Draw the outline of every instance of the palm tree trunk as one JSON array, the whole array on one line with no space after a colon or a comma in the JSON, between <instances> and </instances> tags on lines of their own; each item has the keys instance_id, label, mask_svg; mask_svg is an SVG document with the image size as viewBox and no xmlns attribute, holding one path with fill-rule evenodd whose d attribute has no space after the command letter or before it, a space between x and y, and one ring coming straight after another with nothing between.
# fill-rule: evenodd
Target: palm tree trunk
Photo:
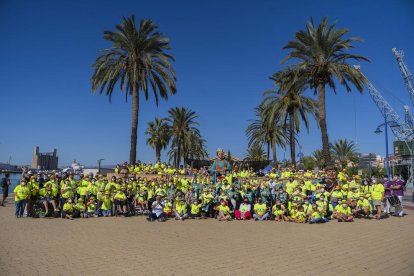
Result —
<instances>
[{"instance_id":1,"label":"palm tree trunk","mask_svg":"<svg viewBox=\"0 0 414 276\"><path fill-rule=\"evenodd\" d=\"M321 84L318 86L318 90L319 112L319 122L321 130L322 142L322 148L324 160L324 165L326 166L331 165L331 156L329 148L329 143L327 127L326 118L326 104L325 85Z\"/></svg>"},{"instance_id":2,"label":"palm tree trunk","mask_svg":"<svg viewBox=\"0 0 414 276\"><path fill-rule=\"evenodd\" d=\"M161 148L162 147L157 146L156 149L156 162L160 162Z\"/></svg>"},{"instance_id":3,"label":"palm tree trunk","mask_svg":"<svg viewBox=\"0 0 414 276\"><path fill-rule=\"evenodd\" d=\"M270 162L270 142L268 142L267 145L267 161Z\"/></svg>"},{"instance_id":4,"label":"palm tree trunk","mask_svg":"<svg viewBox=\"0 0 414 276\"><path fill-rule=\"evenodd\" d=\"M271 144L272 150L273 162L276 166L277 160L276 148L276 144L274 140L275 139L272 139Z\"/></svg>"},{"instance_id":5,"label":"palm tree trunk","mask_svg":"<svg viewBox=\"0 0 414 276\"><path fill-rule=\"evenodd\" d=\"M290 130L289 133L290 137L289 139L290 145L291 161L293 165L294 168L296 168L295 148L295 135L294 137L295 132L294 127L294 123L293 114L290 114L289 117L289 121L290 127L289 125Z\"/></svg>"},{"instance_id":6,"label":"palm tree trunk","mask_svg":"<svg viewBox=\"0 0 414 276\"><path fill-rule=\"evenodd\" d=\"M179 138L179 140L177 150L177 155L175 167L178 168L181 160L181 142Z\"/></svg>"},{"instance_id":7,"label":"palm tree trunk","mask_svg":"<svg viewBox=\"0 0 414 276\"><path fill-rule=\"evenodd\" d=\"M136 162L137 141L138 118L139 108L139 96L138 91L136 86L134 84L132 94L132 120L131 131L130 152L130 164L135 164Z\"/></svg>"}]
</instances>

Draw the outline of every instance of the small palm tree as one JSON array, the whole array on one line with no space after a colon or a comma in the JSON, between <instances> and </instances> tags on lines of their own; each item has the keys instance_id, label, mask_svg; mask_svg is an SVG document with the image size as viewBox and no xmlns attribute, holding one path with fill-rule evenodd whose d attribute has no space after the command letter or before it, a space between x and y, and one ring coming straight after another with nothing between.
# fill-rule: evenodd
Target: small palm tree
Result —
<instances>
[{"instance_id":1,"label":"small palm tree","mask_svg":"<svg viewBox=\"0 0 414 276\"><path fill-rule=\"evenodd\" d=\"M123 18L123 22L116 26L117 31L104 31L104 39L112 43L112 47L102 50L103 54L97 58L93 65L94 71L92 78L92 89L94 93L98 90L101 95L105 92L108 97L110 102L116 84L119 84L120 90L125 92L125 97L132 96L132 117L130 151L130 163L134 164L136 161L136 152L139 106L139 96L141 92L147 101L151 90L152 90L157 106L160 98L168 99L168 96L176 93L176 84L175 86L176 75L170 63L175 59L165 51L170 49L169 43L169 39L161 33L157 31L157 26L150 20L141 20L138 30L135 21L135 17L133 16L127 18Z\"/></svg>"},{"instance_id":2,"label":"small palm tree","mask_svg":"<svg viewBox=\"0 0 414 276\"><path fill-rule=\"evenodd\" d=\"M255 115L257 119L251 121L249 125L246 130L246 134L249 140L248 145L249 147L255 144L267 144L267 160L270 160L269 151L270 153L270 146L272 149L273 161L276 165L277 160L276 151L276 146L278 145L286 148L286 136L285 129L276 121L265 121L266 116L263 105L259 105L259 106L255 108Z\"/></svg>"},{"instance_id":3,"label":"small palm tree","mask_svg":"<svg viewBox=\"0 0 414 276\"><path fill-rule=\"evenodd\" d=\"M297 71L289 69L280 71L272 76L271 78L280 89L275 90L271 90L264 93L263 105L265 106L264 111L267 120L271 122L279 120L284 128L288 130L291 156L291 160L293 167L296 167L295 138L295 134L299 132L301 127L300 122L303 121L307 130L309 130L309 123L308 114L310 114L316 118L317 114L317 102L313 99L303 95L305 86L301 81Z\"/></svg>"},{"instance_id":4,"label":"small palm tree","mask_svg":"<svg viewBox=\"0 0 414 276\"><path fill-rule=\"evenodd\" d=\"M324 164L325 164L323 151L319 149L320 150L315 150L312 154L312 156L314 159L319 169L323 168Z\"/></svg>"},{"instance_id":5,"label":"small palm tree","mask_svg":"<svg viewBox=\"0 0 414 276\"><path fill-rule=\"evenodd\" d=\"M168 144L171 137L171 133L170 128L167 122L163 119L155 118L155 120L151 122L148 122L148 126L146 132L145 130L145 134L149 136L147 139L147 143L151 148L155 149L156 155L156 161L159 162L161 161L161 150L166 148Z\"/></svg>"},{"instance_id":6,"label":"small palm tree","mask_svg":"<svg viewBox=\"0 0 414 276\"><path fill-rule=\"evenodd\" d=\"M169 116L166 120L170 123L172 139L172 148L174 148L174 166L178 167L182 159L185 155L186 141L188 144L189 135L196 135L197 137L201 137L200 133L197 127L195 127L200 125L196 120L198 116L195 112L187 108L181 107L171 108L168 112Z\"/></svg>"},{"instance_id":7,"label":"small palm tree","mask_svg":"<svg viewBox=\"0 0 414 276\"><path fill-rule=\"evenodd\" d=\"M257 144L253 144L253 145L249 147L245 155L245 156L244 160L249 161L264 161L266 160L266 156L263 148L262 145Z\"/></svg>"},{"instance_id":8,"label":"small palm tree","mask_svg":"<svg viewBox=\"0 0 414 276\"><path fill-rule=\"evenodd\" d=\"M362 40L359 38L343 38L350 31L345 28L335 29L335 24L328 25L328 19L324 17L319 25L315 26L312 18L308 23L305 30L296 31L295 39L288 42L284 49L289 49L290 53L286 57L283 62L292 59L299 61L293 66L300 71L300 75L304 80L315 92L318 96L319 113L318 118L322 136L322 147L325 165L332 163L329 147L328 131L326 120L326 114L325 91L327 85L336 93L335 79L346 88L347 92L351 92L351 84L355 86L359 92L362 92L366 80L360 72L347 62L351 60L362 61L369 61L366 57L350 54L348 50L355 47L351 44Z\"/></svg>"},{"instance_id":9,"label":"small palm tree","mask_svg":"<svg viewBox=\"0 0 414 276\"><path fill-rule=\"evenodd\" d=\"M340 140L333 142L335 143L331 145L332 152L335 158L341 165L342 170L345 166L346 166L348 162L356 159L357 152L357 148L354 142L353 141L349 141L346 139L338 139Z\"/></svg>"}]
</instances>

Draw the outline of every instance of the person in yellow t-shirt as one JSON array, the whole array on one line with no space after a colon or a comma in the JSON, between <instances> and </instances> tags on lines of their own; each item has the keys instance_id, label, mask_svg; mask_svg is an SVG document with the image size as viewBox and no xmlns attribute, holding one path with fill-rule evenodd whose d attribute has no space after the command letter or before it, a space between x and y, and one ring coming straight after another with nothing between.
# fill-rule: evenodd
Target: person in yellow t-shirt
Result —
<instances>
[{"instance_id":1,"label":"person in yellow t-shirt","mask_svg":"<svg viewBox=\"0 0 414 276\"><path fill-rule=\"evenodd\" d=\"M368 199L366 198L364 193L360 193L359 198L357 202L356 208L354 212L354 216L356 217L360 217L363 216L367 218L369 217L372 212L372 207Z\"/></svg>"},{"instance_id":2,"label":"person in yellow t-shirt","mask_svg":"<svg viewBox=\"0 0 414 276\"><path fill-rule=\"evenodd\" d=\"M217 219L220 221L228 221L232 220L230 213L232 213L232 212L226 203L222 198L220 201L219 207L218 205L216 208L216 209L218 212L218 214Z\"/></svg>"},{"instance_id":3,"label":"person in yellow t-shirt","mask_svg":"<svg viewBox=\"0 0 414 276\"><path fill-rule=\"evenodd\" d=\"M372 190L371 192L373 204L376 212L375 218L377 219L381 219L381 211L382 213L381 207L382 201L384 197L384 195L385 189L383 184L379 183L378 184L376 179L373 179L372 182Z\"/></svg>"},{"instance_id":4,"label":"person in yellow t-shirt","mask_svg":"<svg viewBox=\"0 0 414 276\"><path fill-rule=\"evenodd\" d=\"M201 216L201 208L202 206L199 199L194 199L190 206L190 218L194 219L197 218L199 219Z\"/></svg>"},{"instance_id":5,"label":"person in yellow t-shirt","mask_svg":"<svg viewBox=\"0 0 414 276\"><path fill-rule=\"evenodd\" d=\"M298 223L306 223L307 219L307 216L304 211L304 208L301 204L298 208L298 210L296 214L296 217L295 222Z\"/></svg>"},{"instance_id":6,"label":"person in yellow t-shirt","mask_svg":"<svg viewBox=\"0 0 414 276\"><path fill-rule=\"evenodd\" d=\"M188 218L187 205L187 204L185 201L184 197L180 197L176 203L175 204L173 209L175 214L175 219L178 220L184 221L184 219Z\"/></svg>"},{"instance_id":7,"label":"person in yellow t-shirt","mask_svg":"<svg viewBox=\"0 0 414 276\"><path fill-rule=\"evenodd\" d=\"M339 204L335 207L333 217L339 220L337 221L339 222L352 222L353 220L353 218L351 209L348 205L348 204L346 200L342 200L340 204Z\"/></svg>"},{"instance_id":8,"label":"person in yellow t-shirt","mask_svg":"<svg viewBox=\"0 0 414 276\"><path fill-rule=\"evenodd\" d=\"M279 202L275 202L277 203L272 207L272 211L275 219L275 221L281 222L280 221L288 220L285 214L284 206L280 204L280 200Z\"/></svg>"},{"instance_id":9,"label":"person in yellow t-shirt","mask_svg":"<svg viewBox=\"0 0 414 276\"><path fill-rule=\"evenodd\" d=\"M73 215L75 210L74 207L74 203L72 202L72 198L68 198L65 202L63 206L63 209L62 218L66 218L72 220L73 220Z\"/></svg>"},{"instance_id":10,"label":"person in yellow t-shirt","mask_svg":"<svg viewBox=\"0 0 414 276\"><path fill-rule=\"evenodd\" d=\"M258 197L256 201L256 203L253 208L254 212L253 218L257 221L261 221L266 220L269 215L268 211L267 213L267 208L266 203L263 203L262 201L262 197Z\"/></svg>"},{"instance_id":11,"label":"person in yellow t-shirt","mask_svg":"<svg viewBox=\"0 0 414 276\"><path fill-rule=\"evenodd\" d=\"M30 189L27 185L27 181L23 178L20 182L20 185L17 185L14 190L15 198L15 204L16 208L15 213L16 218L22 218L24 214L24 212L28 198L30 198L31 193Z\"/></svg>"}]
</instances>

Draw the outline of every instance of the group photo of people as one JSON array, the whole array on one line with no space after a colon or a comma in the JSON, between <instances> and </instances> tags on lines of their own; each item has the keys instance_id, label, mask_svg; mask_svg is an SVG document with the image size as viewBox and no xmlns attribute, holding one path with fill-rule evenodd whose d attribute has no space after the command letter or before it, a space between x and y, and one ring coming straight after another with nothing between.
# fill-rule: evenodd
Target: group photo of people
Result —
<instances>
[{"instance_id":1,"label":"group photo of people","mask_svg":"<svg viewBox=\"0 0 414 276\"><path fill-rule=\"evenodd\" d=\"M164 163L150 163L124 164L117 166L113 175L109 177L99 173L93 174L76 175L72 172L46 175L32 172L24 173L20 183L14 189L16 217L59 217L67 219L146 215L148 221L157 221L199 219L216 219L220 221L245 220L305 223L325 223L332 220L340 222L351 222L357 219L382 219L391 215L402 217L404 213L402 205L405 183L400 176L377 178L363 178L358 175L348 175L345 169L341 171L332 166L321 170L296 170L287 168L281 169L272 168L265 173L261 170L256 172L251 168L232 170L230 164L224 157L223 150L219 149L216 158L210 168L195 169L188 166L176 169Z\"/></svg>"}]
</instances>

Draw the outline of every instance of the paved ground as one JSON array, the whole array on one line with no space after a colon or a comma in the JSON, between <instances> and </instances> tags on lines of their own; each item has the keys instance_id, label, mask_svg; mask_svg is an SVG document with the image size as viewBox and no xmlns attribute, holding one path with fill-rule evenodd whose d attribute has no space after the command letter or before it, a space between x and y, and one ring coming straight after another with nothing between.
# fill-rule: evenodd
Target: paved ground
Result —
<instances>
[{"instance_id":1,"label":"paved ground","mask_svg":"<svg viewBox=\"0 0 414 276\"><path fill-rule=\"evenodd\" d=\"M80 219L72 221L57 219L14 219L12 205L0 209L0 241L2 248L0 255L0 275L127 275L131 274L140 275L274 275L278 274L287 275L414 275L414 211L407 210L408 215L403 218L391 218L380 221L358 221L354 223L344 223L330 222L324 225L305 225L290 223L262 222L219 222L212 220L178 222L174 221L149 223L143 217L119 218Z\"/></svg>"}]
</instances>

